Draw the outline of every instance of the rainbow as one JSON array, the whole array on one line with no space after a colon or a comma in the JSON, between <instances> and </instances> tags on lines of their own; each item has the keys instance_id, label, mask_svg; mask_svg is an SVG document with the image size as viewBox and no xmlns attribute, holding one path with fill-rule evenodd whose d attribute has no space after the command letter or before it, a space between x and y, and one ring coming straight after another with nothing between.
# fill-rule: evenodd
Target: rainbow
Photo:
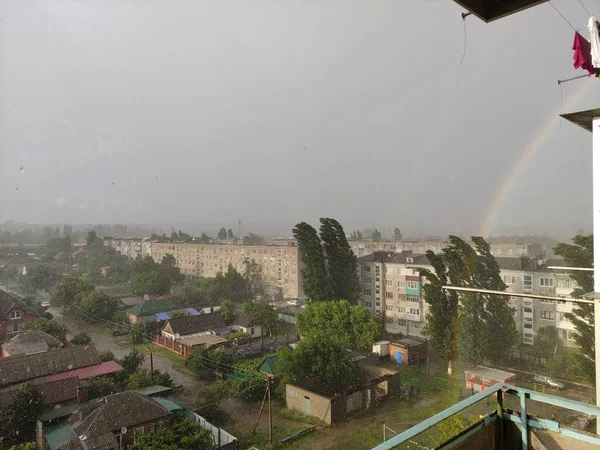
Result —
<instances>
[{"instance_id":1,"label":"rainbow","mask_svg":"<svg viewBox=\"0 0 600 450\"><path fill-rule=\"evenodd\" d=\"M516 161L506 178L505 178L487 210L482 223L479 235L483 237L487 237L491 236L499 216L502 211L504 206L509 199L515 185L527 168L528 164L543 145L553 134L560 122L561 109L559 105L548 117L542 126L538 128L536 132L527 144L524 151ZM580 101L590 83L582 82L568 97L563 105Z\"/></svg>"}]
</instances>

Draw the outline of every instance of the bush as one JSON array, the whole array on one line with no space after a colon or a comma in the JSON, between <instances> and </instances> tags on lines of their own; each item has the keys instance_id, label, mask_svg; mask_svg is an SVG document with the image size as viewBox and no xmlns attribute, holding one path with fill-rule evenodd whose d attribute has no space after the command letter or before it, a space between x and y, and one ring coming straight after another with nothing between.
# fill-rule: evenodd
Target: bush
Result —
<instances>
[{"instance_id":1,"label":"bush","mask_svg":"<svg viewBox=\"0 0 600 450\"><path fill-rule=\"evenodd\" d=\"M91 343L92 341L91 337L86 333L79 333L72 338L70 342L75 345L86 345Z\"/></svg>"},{"instance_id":2,"label":"bush","mask_svg":"<svg viewBox=\"0 0 600 450\"><path fill-rule=\"evenodd\" d=\"M120 392L120 388L115 381L108 378L94 378L89 381L87 388L88 397L90 400L95 398L107 396L115 393Z\"/></svg>"},{"instance_id":3,"label":"bush","mask_svg":"<svg viewBox=\"0 0 600 450\"><path fill-rule=\"evenodd\" d=\"M114 354L110 351L103 351L99 353L99 354L101 361L104 362L111 361L115 359Z\"/></svg>"},{"instance_id":4,"label":"bush","mask_svg":"<svg viewBox=\"0 0 600 450\"><path fill-rule=\"evenodd\" d=\"M197 393L195 405L197 409L196 412L210 422L218 422L224 419L225 414L219 409L218 404L221 401L227 398L230 394L230 387L228 382L220 380L200 388Z\"/></svg>"}]
</instances>

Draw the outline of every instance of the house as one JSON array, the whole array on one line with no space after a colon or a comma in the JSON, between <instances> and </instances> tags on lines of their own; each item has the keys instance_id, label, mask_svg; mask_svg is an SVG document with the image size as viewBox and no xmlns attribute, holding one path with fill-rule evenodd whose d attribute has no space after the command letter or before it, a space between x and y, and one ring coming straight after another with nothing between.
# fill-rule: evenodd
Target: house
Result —
<instances>
[{"instance_id":1,"label":"house","mask_svg":"<svg viewBox=\"0 0 600 450\"><path fill-rule=\"evenodd\" d=\"M144 297L140 296L135 296L133 297L125 297L119 298L119 306L122 307L126 308L130 308L144 302L145 301Z\"/></svg>"},{"instance_id":2,"label":"house","mask_svg":"<svg viewBox=\"0 0 600 450\"><path fill-rule=\"evenodd\" d=\"M32 381L32 383L41 395L42 395L46 409L50 409L76 403L78 402L79 382L76 377L71 377L60 380L52 380L42 377ZM9 405L17 391L21 388L22 384L19 384L0 389L0 414L5 411L7 406Z\"/></svg>"},{"instance_id":3,"label":"house","mask_svg":"<svg viewBox=\"0 0 600 450\"><path fill-rule=\"evenodd\" d=\"M89 345L87 346L77 346L59 349L31 355L12 356L0 359L0 387L10 386L43 377L51 376L55 376L61 373L68 373L81 368L93 366L101 366L101 361L100 356L94 346Z\"/></svg>"},{"instance_id":4,"label":"house","mask_svg":"<svg viewBox=\"0 0 600 450\"><path fill-rule=\"evenodd\" d=\"M399 394L402 390L400 373L380 367L369 367L361 366L355 382L351 387L339 391L325 385L317 378L305 378L293 384L286 384L286 407L317 418L330 425L338 422L358 411L370 408L383 399Z\"/></svg>"},{"instance_id":5,"label":"house","mask_svg":"<svg viewBox=\"0 0 600 450\"><path fill-rule=\"evenodd\" d=\"M18 334L8 341L2 344L2 357L22 355L30 355L60 348L64 345L61 341L50 335L42 331L30 330Z\"/></svg>"},{"instance_id":6,"label":"house","mask_svg":"<svg viewBox=\"0 0 600 450\"><path fill-rule=\"evenodd\" d=\"M196 315L171 319L167 321L163 328L161 333L163 337L174 340L185 339L200 336L206 334L215 334L219 333L227 328L221 313L215 312L213 313Z\"/></svg>"},{"instance_id":7,"label":"house","mask_svg":"<svg viewBox=\"0 0 600 450\"><path fill-rule=\"evenodd\" d=\"M258 337L262 336L262 329L261 325L256 324L252 317L242 314L236 316L231 326L232 331L241 332L248 335L252 337Z\"/></svg>"},{"instance_id":8,"label":"house","mask_svg":"<svg viewBox=\"0 0 600 450\"><path fill-rule=\"evenodd\" d=\"M155 322L163 320L168 320L170 317L168 312L178 309L178 306L174 304L166 298L159 298L155 299L151 299L137 304L126 311L128 319L132 324L137 324Z\"/></svg>"},{"instance_id":9,"label":"house","mask_svg":"<svg viewBox=\"0 0 600 450\"><path fill-rule=\"evenodd\" d=\"M296 323L296 316L304 310L301 306L285 306L281 308L277 308L278 319L284 322L294 324Z\"/></svg>"},{"instance_id":10,"label":"house","mask_svg":"<svg viewBox=\"0 0 600 450\"><path fill-rule=\"evenodd\" d=\"M169 410L150 397L131 391L126 391L88 402L72 413L66 421L45 426L38 421L36 437L38 448L49 448L53 450L73 449L90 450L98 449L107 450L125 448L133 444L136 434L152 430L161 424L168 426L172 423L172 416Z\"/></svg>"},{"instance_id":11,"label":"house","mask_svg":"<svg viewBox=\"0 0 600 450\"><path fill-rule=\"evenodd\" d=\"M497 383L501 383L513 386L516 375L511 373L482 366L476 366L469 369L465 370L465 385L467 389L471 389L473 391L482 391L488 387L492 386Z\"/></svg>"},{"instance_id":12,"label":"house","mask_svg":"<svg viewBox=\"0 0 600 450\"><path fill-rule=\"evenodd\" d=\"M32 323L39 318L38 314L22 300L0 289L0 340L4 340L24 330L25 325Z\"/></svg>"}]
</instances>

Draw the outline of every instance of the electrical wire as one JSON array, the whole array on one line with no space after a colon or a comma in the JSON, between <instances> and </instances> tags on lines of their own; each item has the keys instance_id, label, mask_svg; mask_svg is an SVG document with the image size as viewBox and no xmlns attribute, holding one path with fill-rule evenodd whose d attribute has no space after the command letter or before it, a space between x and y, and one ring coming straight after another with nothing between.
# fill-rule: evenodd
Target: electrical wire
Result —
<instances>
[{"instance_id":1,"label":"electrical wire","mask_svg":"<svg viewBox=\"0 0 600 450\"><path fill-rule=\"evenodd\" d=\"M466 21L466 17L463 13L462 17L463 21L464 36L463 47L463 53L460 62L461 65L463 61L466 53L467 43L467 36Z\"/></svg>"},{"instance_id":2,"label":"electrical wire","mask_svg":"<svg viewBox=\"0 0 600 450\"><path fill-rule=\"evenodd\" d=\"M592 16L591 15L590 13L583 3L582 0L578 0L580 4L587 14L588 17Z\"/></svg>"},{"instance_id":3,"label":"electrical wire","mask_svg":"<svg viewBox=\"0 0 600 450\"><path fill-rule=\"evenodd\" d=\"M560 16L575 32L577 32L576 28L572 25L560 11L553 5L551 1L549 1L550 6L552 6L552 7Z\"/></svg>"}]
</instances>

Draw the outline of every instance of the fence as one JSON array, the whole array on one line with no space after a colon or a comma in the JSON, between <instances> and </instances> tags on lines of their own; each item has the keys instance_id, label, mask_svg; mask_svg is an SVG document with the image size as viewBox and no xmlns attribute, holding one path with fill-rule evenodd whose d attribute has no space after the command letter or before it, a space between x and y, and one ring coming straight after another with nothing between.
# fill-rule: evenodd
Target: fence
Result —
<instances>
[{"instance_id":1,"label":"fence","mask_svg":"<svg viewBox=\"0 0 600 450\"><path fill-rule=\"evenodd\" d=\"M211 432L213 440L213 444L216 448L224 450L233 450L238 448L238 441L234 436L222 429L213 425L201 416L193 412L189 411L188 414L188 418L200 424L203 428L208 430Z\"/></svg>"},{"instance_id":2,"label":"fence","mask_svg":"<svg viewBox=\"0 0 600 450\"><path fill-rule=\"evenodd\" d=\"M153 335L153 341L155 344L173 351L184 357L188 357L188 347L181 344L172 339L158 335Z\"/></svg>"}]
</instances>

